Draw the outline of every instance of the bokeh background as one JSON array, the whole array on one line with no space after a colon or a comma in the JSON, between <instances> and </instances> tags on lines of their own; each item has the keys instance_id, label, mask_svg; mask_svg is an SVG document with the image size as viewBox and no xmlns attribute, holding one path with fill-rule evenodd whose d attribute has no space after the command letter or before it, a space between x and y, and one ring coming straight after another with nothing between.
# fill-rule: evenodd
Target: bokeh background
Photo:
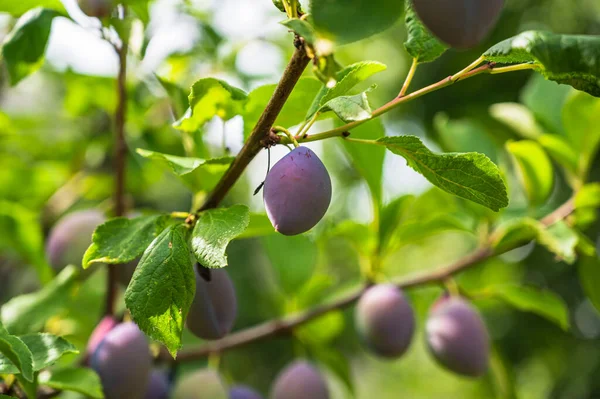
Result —
<instances>
[{"instance_id":1,"label":"bokeh background","mask_svg":"<svg viewBox=\"0 0 600 399\"><path fill-rule=\"evenodd\" d=\"M476 300L493 338L495 353L491 370L484 378L474 380L458 377L438 367L427 352L422 331L427 309L441 292L439 288L414 289L408 293L417 313L419 328L408 354L398 361L381 361L365 351L355 335L351 310L333 313L298 330L294 337L277 338L236 349L221 356L219 368L227 383L246 383L266 394L275 374L294 357L312 357L327 376L334 398L475 398L516 397L526 399L553 398L600 398L600 315L582 293L575 267L562 262L532 243L459 276L460 284L475 291L500 282L525 282L556 291L569 305L572 329L567 332L535 315L518 312L496 300ZM113 49L99 37L99 22L82 14L73 1L63 1L76 24L64 18L55 18L43 68L14 87L9 87L5 70L0 72L0 302L37 289L44 270L43 247L49 228L63 215L78 209L96 208L107 211L111 209L113 116L116 100L115 81L119 61ZM206 158L236 153L241 148L244 128L241 116L226 122L216 118L188 138L170 126L174 120L170 101L156 75L187 89L198 78L217 77L248 92L262 85L276 83L293 50L291 34L279 22L285 18L268 0L219 0L193 1L159 0L152 2L149 27L135 26L128 59L127 170L127 203L131 210L188 211L195 200L187 187L166 169L136 154L135 148ZM235 284L240 305L236 330L332 299L360 284L360 266L366 261L351 238L339 233L341 223L368 223L374 218L368 189L336 140L308 145L318 153L333 176L334 198L324 221L307 236L291 239L274 235L233 241L229 249L229 273ZM504 148L505 141L537 132L562 133L561 108L573 91L526 71L499 76L479 76L405 105L383 117L387 135L410 134L421 136L429 147L440 151L484 151L506 172L513 168ZM411 88L419 88L465 68L490 45L528 29L544 29L559 33L600 34L600 3L596 0L508 0L499 22L487 40L477 48L461 52L450 50L434 63L420 67ZM401 223L410 224L442 214L453 214L475 223L486 223L488 211L439 191L406 166L404 159L387 153L384 168L383 202L404 201ZM380 106L398 93L411 61L403 48L405 28L400 20L394 27L374 37L336 49L336 60L344 65L367 59L383 62L389 68L371 79L379 87L370 94L371 104ZM469 232L437 231L403 242L384 261L384 275L393 277L443 266L477 246L478 237ZM69 336L81 349L102 312L105 272L100 270L87 280L68 310L48 321L46 330ZM264 150L252 163L225 203L247 203L253 212L264 213L261 195L251 195L264 177L268 158ZM557 169L554 193L546 205L530 212L540 216L564 201L571 193L564 175ZM526 199L517 181L509 181L511 204L503 216L525 213ZM16 20L0 13L0 39L8 33ZM284 288L299 272L312 276L304 286ZM206 361L179 365L177 375L208 365ZM270 150L273 163L288 151L281 146ZM186 333L183 347L200 342ZM314 133L328 128L326 120L313 126ZM599 228L591 224L587 233L593 238ZM596 170L590 180L600 178Z\"/></svg>"}]
</instances>

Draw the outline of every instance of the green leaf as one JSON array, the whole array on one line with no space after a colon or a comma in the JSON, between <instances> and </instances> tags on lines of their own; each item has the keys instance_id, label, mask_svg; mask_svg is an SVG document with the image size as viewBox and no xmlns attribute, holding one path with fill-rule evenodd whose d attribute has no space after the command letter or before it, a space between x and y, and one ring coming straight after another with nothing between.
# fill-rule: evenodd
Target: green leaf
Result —
<instances>
[{"instance_id":1,"label":"green leaf","mask_svg":"<svg viewBox=\"0 0 600 399\"><path fill-rule=\"evenodd\" d=\"M555 161L562 166L568 171L573 174L577 174L579 161L579 156L564 137L552 134L543 134L537 138L538 142L550 156Z\"/></svg>"},{"instance_id":2,"label":"green leaf","mask_svg":"<svg viewBox=\"0 0 600 399\"><path fill-rule=\"evenodd\" d=\"M172 125L177 129L188 132L194 132L215 116L218 116L225 121L243 113L244 105L249 97L243 90L236 88L221 80L214 78L204 78L197 81L193 84L189 97L189 107L184 116L177 121Z\"/></svg>"},{"instance_id":3,"label":"green leaf","mask_svg":"<svg viewBox=\"0 0 600 399\"><path fill-rule=\"evenodd\" d=\"M40 374L39 381L40 384L62 391L74 391L93 398L100 399L104 398L104 394L99 376L91 368L81 368L71 367L58 370L54 370L50 373L44 373Z\"/></svg>"},{"instance_id":4,"label":"green leaf","mask_svg":"<svg viewBox=\"0 0 600 399\"><path fill-rule=\"evenodd\" d=\"M582 255L578 263L578 268L579 280L584 292L596 309L600 311L600 260L596 253L589 255Z\"/></svg>"},{"instance_id":5,"label":"green leaf","mask_svg":"<svg viewBox=\"0 0 600 399\"><path fill-rule=\"evenodd\" d=\"M12 396L1 394L0 395L0 399L12 399L16 398L16 396Z\"/></svg>"},{"instance_id":6,"label":"green leaf","mask_svg":"<svg viewBox=\"0 0 600 399\"><path fill-rule=\"evenodd\" d=\"M28 11L32 9L37 7L41 7L47 9L51 9L56 11L62 14L66 15L67 13L64 6L60 0L26 0L12 1L9 0L0 2L0 12L5 12L10 14L14 17L19 17Z\"/></svg>"},{"instance_id":7,"label":"green leaf","mask_svg":"<svg viewBox=\"0 0 600 399\"><path fill-rule=\"evenodd\" d=\"M356 121L365 120L371 118L371 110L366 93L377 86L373 85L368 90L358 94L350 96L342 96L331 99L320 108L318 112L320 113L324 113L328 111L333 111L340 119L346 123Z\"/></svg>"},{"instance_id":8,"label":"green leaf","mask_svg":"<svg viewBox=\"0 0 600 399\"><path fill-rule=\"evenodd\" d=\"M371 256L377 245L377 237L374 231L365 224L361 224L351 220L345 220L335 225L328 233L328 236L333 237L341 237L349 241L357 251L360 254L367 256Z\"/></svg>"},{"instance_id":9,"label":"green leaf","mask_svg":"<svg viewBox=\"0 0 600 399\"><path fill-rule=\"evenodd\" d=\"M329 101L346 93L359 83L363 82L371 76L386 69L384 64L374 61L363 61L348 66L336 73L335 83L331 86L323 86L314 99L307 114L305 119L309 119L313 117L316 112Z\"/></svg>"},{"instance_id":10,"label":"green leaf","mask_svg":"<svg viewBox=\"0 0 600 399\"><path fill-rule=\"evenodd\" d=\"M71 294L79 273L79 269L71 264L65 268L47 285L40 290L35 292L15 297L1 307L2 321L7 329L14 334L23 334L41 329L47 319L53 316L65 307L67 301Z\"/></svg>"},{"instance_id":11,"label":"green leaf","mask_svg":"<svg viewBox=\"0 0 600 399\"><path fill-rule=\"evenodd\" d=\"M279 281L279 285L285 293L290 294L298 292L302 287L311 277L314 271L316 264L318 252L316 244L305 236L301 235L287 237L279 234L265 236L261 239L264 248Z\"/></svg>"},{"instance_id":12,"label":"green leaf","mask_svg":"<svg viewBox=\"0 0 600 399\"><path fill-rule=\"evenodd\" d=\"M405 158L408 165L428 179L433 184L445 191L485 206L495 211L508 205L508 199L505 186L497 166L488 159L485 155L477 153L445 154L435 154L425 147L418 137L412 136L396 136L379 138L376 142L384 145L392 152Z\"/></svg>"},{"instance_id":13,"label":"green leaf","mask_svg":"<svg viewBox=\"0 0 600 399\"><path fill-rule=\"evenodd\" d=\"M60 14L54 10L38 7L27 12L19 19L13 29L5 38L2 45L2 55L7 67L11 86L15 85L25 77L39 69L43 63L43 58L48 40L53 19Z\"/></svg>"},{"instance_id":14,"label":"green leaf","mask_svg":"<svg viewBox=\"0 0 600 399\"><path fill-rule=\"evenodd\" d=\"M141 255L148 246L165 228L169 217L166 215L153 215L151 216L143 216L131 219L123 217L114 218L97 227L93 234L92 243L84 255L82 264L85 269L95 263L120 264L132 261Z\"/></svg>"},{"instance_id":15,"label":"green leaf","mask_svg":"<svg viewBox=\"0 0 600 399\"><path fill-rule=\"evenodd\" d=\"M311 106L312 100L317 94L321 87L321 83L317 79L305 77L299 80L283 107L274 124L288 128L303 121L305 117L307 109ZM244 136L248 137L256 124L274 92L276 85L272 84L259 87L255 89L249 94L244 113Z\"/></svg>"},{"instance_id":16,"label":"green leaf","mask_svg":"<svg viewBox=\"0 0 600 399\"><path fill-rule=\"evenodd\" d=\"M584 93L575 93L566 101L562 114L563 122L569 144L574 150L578 158L578 176L585 178L586 175L597 152L600 141L600 131L595 127L600 126L600 99L596 98ZM600 40L597 45L600 46Z\"/></svg>"},{"instance_id":17,"label":"green leaf","mask_svg":"<svg viewBox=\"0 0 600 399\"><path fill-rule=\"evenodd\" d=\"M249 212L248 207L241 205L236 205L229 208L210 209L201 213L192 233L191 245L197 260L202 266L210 268L221 268L227 266L227 262L226 249L230 241L239 235L248 227L249 221Z\"/></svg>"},{"instance_id":18,"label":"green leaf","mask_svg":"<svg viewBox=\"0 0 600 399\"><path fill-rule=\"evenodd\" d=\"M133 319L141 329L151 338L164 344L174 358L181 345L181 337L185 320L195 293L195 279L186 238L187 233L185 225L171 225L160 234L150 245L143 254L125 294L125 302L132 315Z\"/></svg>"},{"instance_id":19,"label":"green leaf","mask_svg":"<svg viewBox=\"0 0 600 399\"><path fill-rule=\"evenodd\" d=\"M487 293L502 300L520 310L537 314L551 321L560 326L563 330L568 330L570 325L567 305L564 302L560 297L552 292L524 286L496 286L485 291Z\"/></svg>"},{"instance_id":20,"label":"green leaf","mask_svg":"<svg viewBox=\"0 0 600 399\"><path fill-rule=\"evenodd\" d=\"M32 334L24 335L20 337L30 350L33 356L33 365L34 371L38 371L51 365L65 354L78 354L79 352L75 346L63 338L61 337L46 333L38 333L36 334Z\"/></svg>"},{"instance_id":21,"label":"green leaf","mask_svg":"<svg viewBox=\"0 0 600 399\"><path fill-rule=\"evenodd\" d=\"M309 6L314 25L320 36L326 37L340 44L348 43L366 38L383 31L392 26L400 17L404 10L403 1L375 0L310 0Z\"/></svg>"},{"instance_id":22,"label":"green leaf","mask_svg":"<svg viewBox=\"0 0 600 399\"><path fill-rule=\"evenodd\" d=\"M185 112L188 106L188 99L186 93L182 88L175 84L157 75L155 76L168 95L173 109L174 115L177 119L181 118Z\"/></svg>"},{"instance_id":23,"label":"green leaf","mask_svg":"<svg viewBox=\"0 0 600 399\"><path fill-rule=\"evenodd\" d=\"M341 334L344 330L345 323L342 311L336 310L328 313L296 328L295 332L302 342L306 342L310 345L327 345Z\"/></svg>"},{"instance_id":24,"label":"green leaf","mask_svg":"<svg viewBox=\"0 0 600 399\"><path fill-rule=\"evenodd\" d=\"M405 22L407 33L407 39L404 43L404 46L409 55L420 63L432 62L443 54L449 47L442 43L422 24L412 6L412 0L406 0L406 7Z\"/></svg>"},{"instance_id":25,"label":"green leaf","mask_svg":"<svg viewBox=\"0 0 600 399\"><path fill-rule=\"evenodd\" d=\"M600 183L590 183L581 187L577 193L575 197L575 209L588 207L592 208L596 208L600 207Z\"/></svg>"},{"instance_id":26,"label":"green leaf","mask_svg":"<svg viewBox=\"0 0 600 399\"><path fill-rule=\"evenodd\" d=\"M354 384L354 379L352 375L352 371L350 365L350 361L339 351L328 346L316 347L314 353L319 362L336 375L345 385L348 389L350 393L354 396L356 391Z\"/></svg>"},{"instance_id":27,"label":"green leaf","mask_svg":"<svg viewBox=\"0 0 600 399\"><path fill-rule=\"evenodd\" d=\"M485 60L506 64L533 63L540 67L540 71L545 78L559 83L571 85L575 88L596 96L600 96L600 36L572 35L564 35L538 31L527 31L494 45L484 53Z\"/></svg>"},{"instance_id":28,"label":"green leaf","mask_svg":"<svg viewBox=\"0 0 600 399\"><path fill-rule=\"evenodd\" d=\"M238 239L247 238L253 238L273 234L276 232L266 214L250 213L249 218L249 223L247 228L237 237Z\"/></svg>"},{"instance_id":29,"label":"green leaf","mask_svg":"<svg viewBox=\"0 0 600 399\"><path fill-rule=\"evenodd\" d=\"M297 19L289 19L281 22L281 24L285 26L303 38L304 38L306 43L310 45L314 44L316 40L316 33L313 27L310 23L305 20Z\"/></svg>"},{"instance_id":30,"label":"green leaf","mask_svg":"<svg viewBox=\"0 0 600 399\"><path fill-rule=\"evenodd\" d=\"M422 240L435 235L450 231L459 231L471 233L471 230L459 219L449 214L441 214L427 219L409 220L397 226L394 232L390 238L390 246L392 249L401 246L417 243Z\"/></svg>"},{"instance_id":31,"label":"green leaf","mask_svg":"<svg viewBox=\"0 0 600 399\"><path fill-rule=\"evenodd\" d=\"M554 185L554 172L552 164L546 153L537 142L530 140L520 140L522 141L508 142L506 145L507 149L514 157L519 168L521 178L530 203L535 206L543 204L548 198L552 192Z\"/></svg>"},{"instance_id":32,"label":"green leaf","mask_svg":"<svg viewBox=\"0 0 600 399\"><path fill-rule=\"evenodd\" d=\"M37 382L35 377L33 381L28 381L24 379L22 375L16 375L16 379L27 398L35 398L37 395Z\"/></svg>"},{"instance_id":33,"label":"green leaf","mask_svg":"<svg viewBox=\"0 0 600 399\"><path fill-rule=\"evenodd\" d=\"M21 373L26 381L33 381L34 364L32 352L24 342L19 338L13 335L10 335L6 329L0 324L0 374L14 374Z\"/></svg>"}]
</instances>

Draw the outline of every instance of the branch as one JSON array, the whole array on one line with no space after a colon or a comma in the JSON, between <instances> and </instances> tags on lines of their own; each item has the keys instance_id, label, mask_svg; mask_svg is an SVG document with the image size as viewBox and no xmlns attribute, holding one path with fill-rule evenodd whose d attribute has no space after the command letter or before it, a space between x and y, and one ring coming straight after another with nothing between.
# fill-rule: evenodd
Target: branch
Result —
<instances>
[{"instance_id":1,"label":"branch","mask_svg":"<svg viewBox=\"0 0 600 399\"><path fill-rule=\"evenodd\" d=\"M219 340L209 342L199 347L180 352L175 360L163 349L159 354L158 360L166 362L183 362L201 359L212 354L218 354L242 346L269 338L289 334L297 327L313 320L329 312L345 308L357 301L368 287L365 286L331 303L318 306L299 314L265 322L229 335ZM489 243L484 245L453 263L440 269L410 277L405 277L395 283L399 288L404 289L442 283L450 277L482 262L493 256L507 252L523 244L516 244L511 248L501 251L495 251ZM568 216L574 211L574 200L570 199L554 211L542 219L541 223L547 227Z\"/></svg>"}]
</instances>

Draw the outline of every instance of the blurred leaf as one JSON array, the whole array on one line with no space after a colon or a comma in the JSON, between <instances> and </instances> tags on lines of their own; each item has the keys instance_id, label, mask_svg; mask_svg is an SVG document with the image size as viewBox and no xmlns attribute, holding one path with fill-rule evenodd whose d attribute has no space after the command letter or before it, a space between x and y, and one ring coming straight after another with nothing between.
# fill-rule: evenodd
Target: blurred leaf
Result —
<instances>
[{"instance_id":1,"label":"blurred leaf","mask_svg":"<svg viewBox=\"0 0 600 399\"><path fill-rule=\"evenodd\" d=\"M324 297L328 289L334 285L334 280L330 275L320 274L314 274L310 280L299 290L296 296L296 303L299 309L304 309L318 304Z\"/></svg>"},{"instance_id":2,"label":"blurred leaf","mask_svg":"<svg viewBox=\"0 0 600 399\"><path fill-rule=\"evenodd\" d=\"M585 177L597 152L598 146L600 143L600 130L596 128L600 123L600 99L596 98L584 93L574 93L567 101L564 106L562 115L565 128L570 146L574 149L578 156L578 176ZM597 45L600 49L600 37Z\"/></svg>"},{"instance_id":3,"label":"blurred leaf","mask_svg":"<svg viewBox=\"0 0 600 399\"><path fill-rule=\"evenodd\" d=\"M405 22L407 33L407 40L403 43L407 52L412 58L416 59L418 63L423 63L432 62L443 54L449 47L437 40L421 22L418 17L412 6L412 0L406 0L406 7Z\"/></svg>"},{"instance_id":4,"label":"blurred leaf","mask_svg":"<svg viewBox=\"0 0 600 399\"><path fill-rule=\"evenodd\" d=\"M100 379L96 372L89 368L79 368L71 367L53 371L50 373L44 373L40 374L39 381L40 384L62 391L74 391L93 398L100 399L104 398L104 395Z\"/></svg>"},{"instance_id":5,"label":"blurred leaf","mask_svg":"<svg viewBox=\"0 0 600 399\"><path fill-rule=\"evenodd\" d=\"M558 325L564 330L568 330L570 325L569 319L568 308L564 301L557 295L550 291L545 291L530 287L522 286L496 286L486 290L486 294L489 294L502 300L520 310L537 314L553 322Z\"/></svg>"},{"instance_id":6,"label":"blurred leaf","mask_svg":"<svg viewBox=\"0 0 600 399\"><path fill-rule=\"evenodd\" d=\"M266 236L261 239L264 248L278 279L280 286L285 293L289 294L293 294L299 291L302 287L311 277L315 268L318 254L317 246L309 239L305 235L285 236L277 234Z\"/></svg>"},{"instance_id":7,"label":"blurred leaf","mask_svg":"<svg viewBox=\"0 0 600 399\"><path fill-rule=\"evenodd\" d=\"M367 92L376 87L375 85L363 92L352 96L342 96L331 99L320 108L318 112L321 113L332 111L343 121L347 123L349 122L369 119L371 116L371 110L367 96Z\"/></svg>"},{"instance_id":8,"label":"blurred leaf","mask_svg":"<svg viewBox=\"0 0 600 399\"><path fill-rule=\"evenodd\" d=\"M306 43L310 45L314 45L316 38L316 33L314 29L310 23L304 20L298 19L289 19L281 22L281 24L293 31L301 37L304 38Z\"/></svg>"},{"instance_id":9,"label":"blurred leaf","mask_svg":"<svg viewBox=\"0 0 600 399\"><path fill-rule=\"evenodd\" d=\"M342 237L348 240L361 255L370 255L375 248L376 244L377 244L375 232L367 225L358 223L351 220L344 220L333 227L328 233L329 236L336 237Z\"/></svg>"},{"instance_id":10,"label":"blurred leaf","mask_svg":"<svg viewBox=\"0 0 600 399\"><path fill-rule=\"evenodd\" d=\"M318 110L330 100L345 94L355 86L364 81L376 73L383 71L387 68L384 64L374 61L363 61L348 66L336 73L336 78L332 85L323 86L314 99L306 116L307 120L313 117Z\"/></svg>"},{"instance_id":11,"label":"blurred leaf","mask_svg":"<svg viewBox=\"0 0 600 399\"><path fill-rule=\"evenodd\" d=\"M590 183L581 187L579 191L576 193L575 200L575 209L585 207L589 207L596 208L600 207L600 183Z\"/></svg>"},{"instance_id":12,"label":"blurred leaf","mask_svg":"<svg viewBox=\"0 0 600 399\"><path fill-rule=\"evenodd\" d=\"M76 347L66 340L61 337L46 333L38 333L36 334L32 334L24 335L20 337L30 350L33 356L33 365L34 371L38 371L49 366L66 354L78 354L79 352Z\"/></svg>"},{"instance_id":13,"label":"blurred leaf","mask_svg":"<svg viewBox=\"0 0 600 399\"><path fill-rule=\"evenodd\" d=\"M471 230L460 220L449 214L442 214L426 219L408 220L397 226L390 238L390 247L394 249L400 246L417 243L422 240L437 234L443 233L449 231L461 231L471 233Z\"/></svg>"},{"instance_id":14,"label":"blurred leaf","mask_svg":"<svg viewBox=\"0 0 600 399\"><path fill-rule=\"evenodd\" d=\"M529 199L530 204L536 206L545 203L552 192L554 185L554 172L552 164L544 150L535 141L529 140L523 140L506 143L507 150L514 156L519 168L521 178L527 195Z\"/></svg>"},{"instance_id":15,"label":"blurred leaf","mask_svg":"<svg viewBox=\"0 0 600 399\"><path fill-rule=\"evenodd\" d=\"M64 308L74 286L79 273L79 269L71 264L65 268L47 285L40 290L35 292L15 297L1 307L2 321L8 330L15 334L23 334L41 329L46 321Z\"/></svg>"},{"instance_id":16,"label":"blurred leaf","mask_svg":"<svg viewBox=\"0 0 600 399\"><path fill-rule=\"evenodd\" d=\"M572 35L564 35L538 31L527 31L494 45L483 54L486 60L505 64L534 63L540 67L540 71L545 78L559 83L571 85L575 88L596 96L600 96L600 71L598 67L600 63L600 36Z\"/></svg>"},{"instance_id":17,"label":"blurred leaf","mask_svg":"<svg viewBox=\"0 0 600 399\"><path fill-rule=\"evenodd\" d=\"M0 2L0 12L5 12L10 14L14 17L19 17L31 9L38 7L54 10L62 14L66 15L67 13L64 6L60 0L23 0L15 1L8 0Z\"/></svg>"},{"instance_id":18,"label":"blurred leaf","mask_svg":"<svg viewBox=\"0 0 600 399\"><path fill-rule=\"evenodd\" d=\"M136 324L151 338L164 344L174 358L181 345L181 337L184 323L195 294L195 278L186 237L187 233L185 225L171 225L156 238L145 251L140 260L125 294L125 302Z\"/></svg>"},{"instance_id":19,"label":"blurred leaf","mask_svg":"<svg viewBox=\"0 0 600 399\"><path fill-rule=\"evenodd\" d=\"M174 116L177 119L181 118L185 112L188 106L188 99L184 89L173 83L167 80L156 75L157 79L168 95L172 105Z\"/></svg>"},{"instance_id":20,"label":"blurred leaf","mask_svg":"<svg viewBox=\"0 0 600 399\"><path fill-rule=\"evenodd\" d=\"M132 10L138 18L142 21L144 25L148 24L150 20L149 4L151 0L122 0L122 3Z\"/></svg>"},{"instance_id":21,"label":"blurred leaf","mask_svg":"<svg viewBox=\"0 0 600 399\"><path fill-rule=\"evenodd\" d=\"M578 265L579 280L585 294L597 310L600 311L600 260L596 253L589 255L581 255Z\"/></svg>"},{"instance_id":22,"label":"blurred leaf","mask_svg":"<svg viewBox=\"0 0 600 399\"><path fill-rule=\"evenodd\" d=\"M2 46L2 56L8 69L9 79L11 86L15 85L24 78L41 67L53 19L60 14L54 10L38 7L27 12L19 19L13 29L4 39Z\"/></svg>"},{"instance_id":23,"label":"blurred leaf","mask_svg":"<svg viewBox=\"0 0 600 399\"><path fill-rule=\"evenodd\" d=\"M523 105L516 103L498 103L490 106L490 114L496 119L508 126L516 132L523 138L532 139L538 138L542 134L542 130L538 125L533 114Z\"/></svg>"},{"instance_id":24,"label":"blurred leaf","mask_svg":"<svg viewBox=\"0 0 600 399\"><path fill-rule=\"evenodd\" d=\"M433 184L447 192L483 205L495 211L508 205L508 200L505 186L497 166L490 161L485 155L477 153L449 154L435 154L425 147L418 137L414 136L396 136L379 138L376 142L384 145L392 152L405 158L408 165L428 179Z\"/></svg>"},{"instance_id":25,"label":"blurred leaf","mask_svg":"<svg viewBox=\"0 0 600 399\"><path fill-rule=\"evenodd\" d=\"M538 142L551 157L560 165L573 174L577 174L579 160L578 155L564 137L558 135L544 134L537 138Z\"/></svg>"},{"instance_id":26,"label":"blurred leaf","mask_svg":"<svg viewBox=\"0 0 600 399\"><path fill-rule=\"evenodd\" d=\"M341 311L338 310L327 313L321 317L315 319L295 329L295 333L301 341L310 346L319 345L327 345L344 331L345 324L343 315Z\"/></svg>"},{"instance_id":27,"label":"blurred leaf","mask_svg":"<svg viewBox=\"0 0 600 399\"><path fill-rule=\"evenodd\" d=\"M356 392L349 359L348 361L344 355L338 351L329 347L324 346L322 347L315 348L314 353L317 360L341 380L348 389L351 394L355 395Z\"/></svg>"},{"instance_id":28,"label":"blurred leaf","mask_svg":"<svg viewBox=\"0 0 600 399\"><path fill-rule=\"evenodd\" d=\"M272 1L276 8L278 8L280 11L285 13L286 12L285 7L282 0L272 0Z\"/></svg>"},{"instance_id":29,"label":"blurred leaf","mask_svg":"<svg viewBox=\"0 0 600 399\"><path fill-rule=\"evenodd\" d=\"M244 110L244 106L248 98L247 94L243 91L230 85L224 81L214 78L206 78L196 81L192 87L189 97L189 108L181 118L172 125L176 128L188 132L194 132L215 116L217 116L226 121L237 115L241 115Z\"/></svg>"},{"instance_id":30,"label":"blurred leaf","mask_svg":"<svg viewBox=\"0 0 600 399\"><path fill-rule=\"evenodd\" d=\"M238 239L259 237L272 234L276 232L266 214L249 213L249 222L248 226L245 231L238 235Z\"/></svg>"},{"instance_id":31,"label":"blurred leaf","mask_svg":"<svg viewBox=\"0 0 600 399\"><path fill-rule=\"evenodd\" d=\"M9 334L4 327L0 323L0 374L12 374L23 373L23 378L27 381L33 381L34 373L33 375L34 369L33 356L31 351L25 343L19 338Z\"/></svg>"},{"instance_id":32,"label":"blurred leaf","mask_svg":"<svg viewBox=\"0 0 600 399\"><path fill-rule=\"evenodd\" d=\"M485 127L480 124L475 120L470 118L458 119L450 119L447 114L440 112L434 116L433 123L441 145L443 149L449 152L477 152L482 153L489 157L495 163L498 157L498 147L486 132Z\"/></svg>"},{"instance_id":33,"label":"blurred leaf","mask_svg":"<svg viewBox=\"0 0 600 399\"><path fill-rule=\"evenodd\" d=\"M363 39L385 30L391 26L400 18L404 9L403 1L373 0L310 0L309 9L316 29L320 35L335 41L340 44L352 42Z\"/></svg>"},{"instance_id":34,"label":"blurred leaf","mask_svg":"<svg viewBox=\"0 0 600 399\"><path fill-rule=\"evenodd\" d=\"M169 217L166 215L153 215L151 216L142 216L131 219L124 217L114 218L97 227L93 234L92 243L85 253L82 263L84 269L95 263L118 264L127 263L139 257L150 244L165 228Z\"/></svg>"},{"instance_id":35,"label":"blurred leaf","mask_svg":"<svg viewBox=\"0 0 600 399\"><path fill-rule=\"evenodd\" d=\"M533 74L520 94L521 102L527 106L533 113L538 121L543 125L545 131L560 134L564 133L561 117L561 111L568 94L572 92L572 88L566 85L560 85L544 79L544 77L538 74Z\"/></svg>"},{"instance_id":36,"label":"blurred leaf","mask_svg":"<svg viewBox=\"0 0 600 399\"><path fill-rule=\"evenodd\" d=\"M210 268L222 268L227 266L227 262L226 249L230 241L239 235L248 227L249 221L249 212L248 207L241 205L235 205L229 208L210 209L201 213L192 233L191 246L197 260L202 266Z\"/></svg>"},{"instance_id":37,"label":"blurred leaf","mask_svg":"<svg viewBox=\"0 0 600 399\"><path fill-rule=\"evenodd\" d=\"M395 199L382 208L380 217L379 238L382 247L386 246L389 239L396 228L400 225L406 210L414 201L415 197L411 195L405 195Z\"/></svg>"}]
</instances>

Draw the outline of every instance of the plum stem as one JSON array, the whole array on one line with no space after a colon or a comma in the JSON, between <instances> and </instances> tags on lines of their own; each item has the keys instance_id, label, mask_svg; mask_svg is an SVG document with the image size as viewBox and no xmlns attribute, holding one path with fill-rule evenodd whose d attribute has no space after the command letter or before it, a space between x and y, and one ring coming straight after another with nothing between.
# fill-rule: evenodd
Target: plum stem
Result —
<instances>
[{"instance_id":1,"label":"plum stem","mask_svg":"<svg viewBox=\"0 0 600 399\"><path fill-rule=\"evenodd\" d=\"M472 70L480 64L485 60L483 56L480 56L480 57L470 64L467 67L453 75L452 75L451 79L452 81L456 81Z\"/></svg>"},{"instance_id":2,"label":"plum stem","mask_svg":"<svg viewBox=\"0 0 600 399\"><path fill-rule=\"evenodd\" d=\"M403 97L406 93L414 77L418 64L418 62L417 58L413 58L411 66L408 72L407 76L401 89L397 97Z\"/></svg>"},{"instance_id":3,"label":"plum stem","mask_svg":"<svg viewBox=\"0 0 600 399\"><path fill-rule=\"evenodd\" d=\"M299 145L293 134L288 130L280 126L273 126L272 129L275 132L280 132L285 134L295 147L298 147Z\"/></svg>"}]
</instances>

